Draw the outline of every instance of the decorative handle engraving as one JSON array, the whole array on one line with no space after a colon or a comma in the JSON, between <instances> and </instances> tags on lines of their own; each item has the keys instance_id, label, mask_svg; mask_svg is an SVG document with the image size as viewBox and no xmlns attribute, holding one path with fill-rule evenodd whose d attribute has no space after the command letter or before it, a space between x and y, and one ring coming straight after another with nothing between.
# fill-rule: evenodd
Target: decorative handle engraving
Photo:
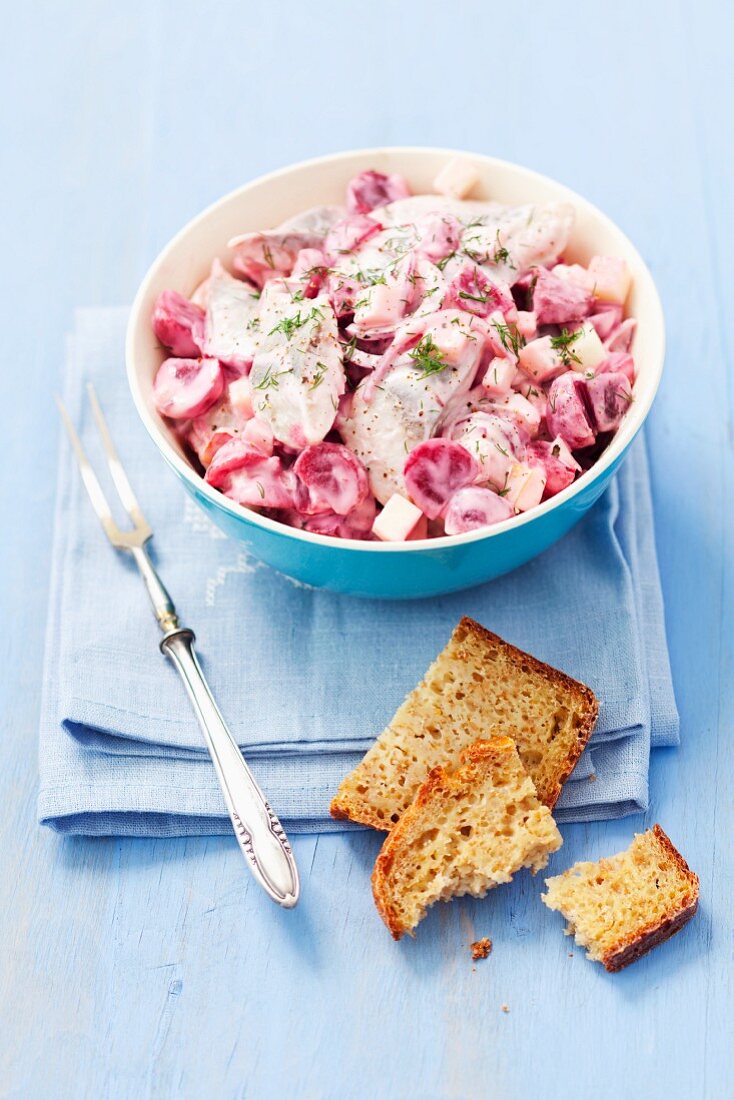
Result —
<instances>
[{"instance_id":1,"label":"decorative handle engraving","mask_svg":"<svg viewBox=\"0 0 734 1100\"><path fill-rule=\"evenodd\" d=\"M194 633L181 627L170 632L161 641L161 649L172 661L180 674L194 708L216 771L239 845L255 876L271 898L286 908L294 907L299 898L299 878L292 851L283 827L262 793L241 753L216 704L193 649Z\"/></svg>"}]
</instances>

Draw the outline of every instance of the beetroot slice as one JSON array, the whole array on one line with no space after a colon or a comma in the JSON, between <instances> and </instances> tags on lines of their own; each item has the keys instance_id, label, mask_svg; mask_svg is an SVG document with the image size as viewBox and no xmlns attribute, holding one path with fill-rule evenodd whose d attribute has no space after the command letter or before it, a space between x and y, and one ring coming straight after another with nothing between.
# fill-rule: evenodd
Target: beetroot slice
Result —
<instances>
[{"instance_id":1,"label":"beetroot slice","mask_svg":"<svg viewBox=\"0 0 734 1100\"><path fill-rule=\"evenodd\" d=\"M233 438L218 448L204 477L207 482L238 503L251 507L263 507L280 509L293 507L292 473L284 468L280 457L264 455L262 451L239 439Z\"/></svg>"},{"instance_id":2,"label":"beetroot slice","mask_svg":"<svg viewBox=\"0 0 734 1100\"><path fill-rule=\"evenodd\" d=\"M461 489L451 498L445 513L444 522L446 535L453 535L468 532L506 520L514 515L514 509L508 501L489 489L471 486Z\"/></svg>"},{"instance_id":3,"label":"beetroot slice","mask_svg":"<svg viewBox=\"0 0 734 1100\"><path fill-rule=\"evenodd\" d=\"M460 247L461 239L464 228L463 224L451 214L443 212L425 215L416 221L415 226L419 239L418 250L435 264L455 254Z\"/></svg>"},{"instance_id":4,"label":"beetroot slice","mask_svg":"<svg viewBox=\"0 0 734 1100\"><path fill-rule=\"evenodd\" d=\"M594 443L595 433L591 423L584 382L575 372L569 371L554 380L549 390L546 420L550 434L561 436L571 450L585 447Z\"/></svg>"},{"instance_id":5,"label":"beetroot slice","mask_svg":"<svg viewBox=\"0 0 734 1100\"><path fill-rule=\"evenodd\" d=\"M443 308L454 308L463 310L485 319L498 310L505 312L514 308L514 301L509 286L500 280L491 280L481 267L473 263L467 263L449 285L443 304Z\"/></svg>"},{"instance_id":6,"label":"beetroot slice","mask_svg":"<svg viewBox=\"0 0 734 1100\"><path fill-rule=\"evenodd\" d=\"M225 378L219 361L211 358L192 359L188 358L169 358L162 363L156 375L153 387L153 399L158 412L172 419L189 419L199 416L218 400L224 389Z\"/></svg>"},{"instance_id":7,"label":"beetroot slice","mask_svg":"<svg viewBox=\"0 0 734 1100\"><path fill-rule=\"evenodd\" d=\"M580 321L589 314L593 300L590 291L543 268L537 268L533 291L532 304L538 324L563 324L574 321Z\"/></svg>"},{"instance_id":8,"label":"beetroot slice","mask_svg":"<svg viewBox=\"0 0 734 1100\"><path fill-rule=\"evenodd\" d=\"M621 323L623 314L623 307L618 305L609 305L609 306L599 310L591 314L588 319L595 329L600 339L604 342L608 339Z\"/></svg>"},{"instance_id":9,"label":"beetroot slice","mask_svg":"<svg viewBox=\"0 0 734 1100\"><path fill-rule=\"evenodd\" d=\"M331 512L339 516L346 516L360 505L368 493L368 482L366 470L357 457L343 444L325 442L308 446L300 453L293 467L297 479L295 495L297 509L306 515Z\"/></svg>"},{"instance_id":10,"label":"beetroot slice","mask_svg":"<svg viewBox=\"0 0 734 1100\"><path fill-rule=\"evenodd\" d=\"M599 431L603 432L616 430L632 402L633 398L629 381L625 373L617 372L601 373L587 382L587 391L596 424Z\"/></svg>"},{"instance_id":11,"label":"beetroot slice","mask_svg":"<svg viewBox=\"0 0 734 1100\"><path fill-rule=\"evenodd\" d=\"M365 215L356 214L350 216L335 224L325 238L324 247L327 254L337 256L352 252L381 230L382 226L375 220Z\"/></svg>"},{"instance_id":12,"label":"beetroot slice","mask_svg":"<svg viewBox=\"0 0 734 1100\"><path fill-rule=\"evenodd\" d=\"M214 488L220 488L227 475L240 468L250 466L263 458L262 452L240 438L233 437L218 448L206 473L206 479Z\"/></svg>"},{"instance_id":13,"label":"beetroot slice","mask_svg":"<svg viewBox=\"0 0 734 1100\"><path fill-rule=\"evenodd\" d=\"M388 175L369 169L352 178L347 187L346 205L350 214L365 214L376 208L397 200L409 197L411 192L407 181L399 174Z\"/></svg>"},{"instance_id":14,"label":"beetroot slice","mask_svg":"<svg viewBox=\"0 0 734 1100\"><path fill-rule=\"evenodd\" d=\"M526 451L526 461L529 466L538 466L543 470L546 476L546 483L544 493L545 498L553 496L560 492L574 481L576 474L576 470L562 459L559 448L555 443L539 440L529 444Z\"/></svg>"},{"instance_id":15,"label":"beetroot slice","mask_svg":"<svg viewBox=\"0 0 734 1100\"><path fill-rule=\"evenodd\" d=\"M405 484L411 499L429 519L437 519L449 500L457 490L474 481L479 473L479 466L467 449L457 442L442 438L436 438L421 443L409 454L404 467Z\"/></svg>"},{"instance_id":16,"label":"beetroot slice","mask_svg":"<svg viewBox=\"0 0 734 1100\"><path fill-rule=\"evenodd\" d=\"M204 467L208 467L217 451L227 442L234 437L228 432L223 430L213 432L201 455L201 461Z\"/></svg>"},{"instance_id":17,"label":"beetroot slice","mask_svg":"<svg viewBox=\"0 0 734 1100\"><path fill-rule=\"evenodd\" d=\"M200 356L204 337L205 312L174 290L165 290L157 298L152 317L152 326L157 339L176 357L187 358Z\"/></svg>"},{"instance_id":18,"label":"beetroot slice","mask_svg":"<svg viewBox=\"0 0 734 1100\"><path fill-rule=\"evenodd\" d=\"M596 370L596 376L608 373L620 373L624 375L630 384L634 383L636 370L633 357L628 352L612 352Z\"/></svg>"}]
</instances>

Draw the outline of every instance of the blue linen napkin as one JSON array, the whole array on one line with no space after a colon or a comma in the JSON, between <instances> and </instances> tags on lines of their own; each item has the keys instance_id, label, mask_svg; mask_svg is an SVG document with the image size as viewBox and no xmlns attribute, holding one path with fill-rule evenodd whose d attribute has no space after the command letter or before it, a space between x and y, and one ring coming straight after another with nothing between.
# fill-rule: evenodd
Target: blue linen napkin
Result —
<instances>
[{"instance_id":1,"label":"blue linen napkin","mask_svg":"<svg viewBox=\"0 0 734 1100\"><path fill-rule=\"evenodd\" d=\"M63 396L98 470L103 464L83 392L86 379L95 383L125 467L155 534L154 553L184 623L196 629L200 656L219 704L285 826L294 832L345 828L328 817L328 804L342 776L351 769L444 644L459 618L466 613L512 642L589 684L602 701L597 729L556 808L559 821L611 818L646 809L650 747L678 743L678 725L665 638L644 441L638 441L609 490L584 520L556 546L512 575L467 592L412 603L367 601L309 589L264 567L210 524L164 464L137 417L125 381L122 354L126 310L80 310L70 347ZM108 546L85 495L66 439L62 437L41 726L39 820L62 833L168 835L226 832L230 825L201 736L176 673L157 651L158 631L133 564Z\"/></svg>"}]
</instances>

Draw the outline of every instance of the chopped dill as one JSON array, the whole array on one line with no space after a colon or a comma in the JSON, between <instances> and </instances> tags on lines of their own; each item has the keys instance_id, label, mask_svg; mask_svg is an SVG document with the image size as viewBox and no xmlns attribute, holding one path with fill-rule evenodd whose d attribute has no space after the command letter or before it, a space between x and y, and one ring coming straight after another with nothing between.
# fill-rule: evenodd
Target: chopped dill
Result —
<instances>
[{"instance_id":1,"label":"chopped dill","mask_svg":"<svg viewBox=\"0 0 734 1100\"><path fill-rule=\"evenodd\" d=\"M413 360L419 372L419 378L422 379L443 371L448 365L429 333L426 333L422 338L417 346L408 353Z\"/></svg>"},{"instance_id":2,"label":"chopped dill","mask_svg":"<svg viewBox=\"0 0 734 1100\"><path fill-rule=\"evenodd\" d=\"M486 304L490 299L490 293L477 295L474 295L464 291L460 291L458 296L462 299L476 302L482 304Z\"/></svg>"},{"instance_id":3,"label":"chopped dill","mask_svg":"<svg viewBox=\"0 0 734 1100\"><path fill-rule=\"evenodd\" d=\"M581 360L577 353L573 349L573 345L583 335L583 329L580 328L573 332L569 332L564 326L559 335L551 337L551 346L553 350L557 352L562 363L565 367L570 367L573 362L580 364Z\"/></svg>"},{"instance_id":4,"label":"chopped dill","mask_svg":"<svg viewBox=\"0 0 734 1100\"><path fill-rule=\"evenodd\" d=\"M501 232L497 228L495 240L495 247L493 255L493 261L495 264L506 263L510 262L510 258L510 254L506 247L502 246L499 233ZM515 266L511 264L511 262L509 266Z\"/></svg>"},{"instance_id":5,"label":"chopped dill","mask_svg":"<svg viewBox=\"0 0 734 1100\"><path fill-rule=\"evenodd\" d=\"M321 384L327 370L327 366L321 362L317 362L316 369L313 380L308 390L314 390Z\"/></svg>"},{"instance_id":6,"label":"chopped dill","mask_svg":"<svg viewBox=\"0 0 734 1100\"><path fill-rule=\"evenodd\" d=\"M387 280L383 271L375 269L357 273L357 278L362 282L369 286L382 285L387 285Z\"/></svg>"},{"instance_id":7,"label":"chopped dill","mask_svg":"<svg viewBox=\"0 0 734 1100\"><path fill-rule=\"evenodd\" d=\"M281 332L290 340L294 333L299 329L310 322L317 319L323 320L323 314L318 307L313 307L309 313L302 316L300 311L293 317L283 317L270 331L268 335L272 335L277 332Z\"/></svg>"},{"instance_id":8,"label":"chopped dill","mask_svg":"<svg viewBox=\"0 0 734 1100\"><path fill-rule=\"evenodd\" d=\"M353 336L345 346L343 354L343 361L346 363L352 360L356 347L357 341L357 337Z\"/></svg>"},{"instance_id":9,"label":"chopped dill","mask_svg":"<svg viewBox=\"0 0 734 1100\"><path fill-rule=\"evenodd\" d=\"M445 257L438 261L435 265L442 273L448 263L456 254L456 250L454 250Z\"/></svg>"},{"instance_id":10,"label":"chopped dill","mask_svg":"<svg viewBox=\"0 0 734 1100\"><path fill-rule=\"evenodd\" d=\"M511 326L498 321L493 321L492 324L496 331L503 347L507 351L511 351L516 357L519 353L520 349L524 346L526 342L515 326Z\"/></svg>"},{"instance_id":11,"label":"chopped dill","mask_svg":"<svg viewBox=\"0 0 734 1100\"><path fill-rule=\"evenodd\" d=\"M253 387L256 390L265 390L271 388L279 389L279 384L278 380L280 376L289 373L288 369L273 373L272 367L268 367L260 383Z\"/></svg>"}]
</instances>

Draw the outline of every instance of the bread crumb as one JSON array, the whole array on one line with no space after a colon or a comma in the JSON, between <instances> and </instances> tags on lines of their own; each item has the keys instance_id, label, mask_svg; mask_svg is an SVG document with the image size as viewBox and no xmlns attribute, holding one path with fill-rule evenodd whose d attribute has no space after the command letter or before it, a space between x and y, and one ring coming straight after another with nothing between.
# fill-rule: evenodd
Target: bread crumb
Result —
<instances>
[{"instance_id":1,"label":"bread crumb","mask_svg":"<svg viewBox=\"0 0 734 1100\"><path fill-rule=\"evenodd\" d=\"M590 782L595 782L597 781L597 777L596 773L592 773L588 778L589 783Z\"/></svg>"},{"instance_id":2,"label":"bread crumb","mask_svg":"<svg viewBox=\"0 0 734 1100\"><path fill-rule=\"evenodd\" d=\"M509 1006L505 1003L503 1003L500 1007L502 1012L506 1014L510 1012Z\"/></svg>"},{"instance_id":3,"label":"bread crumb","mask_svg":"<svg viewBox=\"0 0 734 1100\"><path fill-rule=\"evenodd\" d=\"M492 951L492 941L487 936L474 942L470 946L473 960L486 959Z\"/></svg>"}]
</instances>

